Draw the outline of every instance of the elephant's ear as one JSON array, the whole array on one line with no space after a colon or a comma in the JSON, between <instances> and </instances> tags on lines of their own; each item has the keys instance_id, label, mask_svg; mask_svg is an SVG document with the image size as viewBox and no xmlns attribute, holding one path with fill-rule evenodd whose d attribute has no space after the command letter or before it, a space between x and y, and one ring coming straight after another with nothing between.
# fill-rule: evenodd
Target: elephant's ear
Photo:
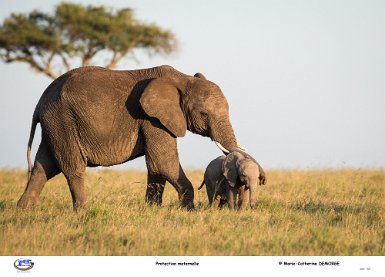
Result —
<instances>
[{"instance_id":1,"label":"elephant's ear","mask_svg":"<svg viewBox=\"0 0 385 277\"><path fill-rule=\"evenodd\" d=\"M245 157L240 153L235 151L227 155L223 163L223 169L222 167L224 177L226 178L228 182L231 187L236 187L237 180L239 176L238 169L239 161Z\"/></svg>"},{"instance_id":2,"label":"elephant's ear","mask_svg":"<svg viewBox=\"0 0 385 277\"><path fill-rule=\"evenodd\" d=\"M184 115L180 106L180 95L176 86L168 79L159 78L151 81L142 93L140 100L141 105L145 112L151 117L157 118L171 133L177 137L182 137L186 134L187 124Z\"/></svg>"},{"instance_id":3,"label":"elephant's ear","mask_svg":"<svg viewBox=\"0 0 385 277\"><path fill-rule=\"evenodd\" d=\"M202 79L207 80L205 76L201 73L197 72L199 73L195 73L194 76L195 77Z\"/></svg>"}]
</instances>

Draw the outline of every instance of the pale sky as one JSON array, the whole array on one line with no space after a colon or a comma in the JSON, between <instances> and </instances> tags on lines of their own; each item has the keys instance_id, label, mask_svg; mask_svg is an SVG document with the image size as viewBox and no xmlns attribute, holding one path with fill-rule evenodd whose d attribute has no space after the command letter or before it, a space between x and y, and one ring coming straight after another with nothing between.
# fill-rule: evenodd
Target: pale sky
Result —
<instances>
[{"instance_id":1,"label":"pale sky","mask_svg":"<svg viewBox=\"0 0 385 277\"><path fill-rule=\"evenodd\" d=\"M192 1L170 0L157 1L131 0L103 1L69 1L87 4L102 4L112 7L130 7L134 9L137 18L147 22L154 22L173 31L181 43L179 52L171 57L148 58L139 54L140 63L128 62L121 68L127 69L142 68L168 64L187 74L202 72L207 78L220 86L229 102L231 121L239 142L267 169L301 169L350 167L361 168L385 168L385 1L363 0L283 1L210 1L196 0ZM26 149L33 110L40 96L52 80L30 70L26 64L0 64L0 135L0 167L26 169ZM209 139L190 133L178 141L182 166L186 169L202 169L221 153ZM49 0L0 0L0 22L12 12L29 12L35 8L49 12L61 1ZM117 168L145 169L144 159L140 158ZM32 147L35 154L40 141L39 128Z\"/></svg>"}]
</instances>

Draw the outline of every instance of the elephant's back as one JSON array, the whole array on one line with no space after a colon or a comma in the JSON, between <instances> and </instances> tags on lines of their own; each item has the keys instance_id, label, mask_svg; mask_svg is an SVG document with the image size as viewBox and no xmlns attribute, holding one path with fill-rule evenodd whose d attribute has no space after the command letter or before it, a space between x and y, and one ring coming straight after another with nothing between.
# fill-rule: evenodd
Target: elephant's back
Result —
<instances>
[{"instance_id":1,"label":"elephant's back","mask_svg":"<svg viewBox=\"0 0 385 277\"><path fill-rule=\"evenodd\" d=\"M87 74L92 74L97 71L104 69L100 67L82 67L71 70L55 79L44 91L41 96L36 107L37 110L46 110L47 106L51 106L55 102L62 101L63 97L71 90L68 90L68 86L72 86L71 84L76 80L78 76L83 76Z\"/></svg>"},{"instance_id":2,"label":"elephant's back","mask_svg":"<svg viewBox=\"0 0 385 277\"><path fill-rule=\"evenodd\" d=\"M58 91L58 95L62 101L76 101L84 99L90 101L96 100L102 98L109 97L116 98L116 96L124 94L126 96L132 88L133 82L128 81L123 71L115 71L99 67L84 67L68 72L68 75L63 75L63 80L59 80L58 84L60 88Z\"/></svg>"},{"instance_id":3,"label":"elephant's back","mask_svg":"<svg viewBox=\"0 0 385 277\"><path fill-rule=\"evenodd\" d=\"M98 97L111 97L112 99L116 99L116 97L128 97L134 90L137 84L145 80L150 80L158 77L164 74L177 71L170 66L160 66L146 69L134 70L113 70L101 67L93 66L88 66L86 67L82 67L71 70L59 77L50 84L43 93L40 100L42 104L55 101L75 101L78 99L86 99L91 101Z\"/></svg>"}]
</instances>

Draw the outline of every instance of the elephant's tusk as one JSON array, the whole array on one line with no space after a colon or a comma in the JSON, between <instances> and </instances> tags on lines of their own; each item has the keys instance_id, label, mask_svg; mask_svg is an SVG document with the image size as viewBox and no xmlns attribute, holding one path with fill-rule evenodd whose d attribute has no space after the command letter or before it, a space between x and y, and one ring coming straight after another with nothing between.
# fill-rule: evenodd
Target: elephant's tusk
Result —
<instances>
[{"instance_id":1,"label":"elephant's tusk","mask_svg":"<svg viewBox=\"0 0 385 277\"><path fill-rule=\"evenodd\" d=\"M247 152L247 149L244 147L238 144L237 143L237 147L241 150L245 152Z\"/></svg>"},{"instance_id":2,"label":"elephant's tusk","mask_svg":"<svg viewBox=\"0 0 385 277\"><path fill-rule=\"evenodd\" d=\"M230 151L223 147L219 142L215 141L214 141L218 148L225 153L229 154L230 152Z\"/></svg>"}]
</instances>

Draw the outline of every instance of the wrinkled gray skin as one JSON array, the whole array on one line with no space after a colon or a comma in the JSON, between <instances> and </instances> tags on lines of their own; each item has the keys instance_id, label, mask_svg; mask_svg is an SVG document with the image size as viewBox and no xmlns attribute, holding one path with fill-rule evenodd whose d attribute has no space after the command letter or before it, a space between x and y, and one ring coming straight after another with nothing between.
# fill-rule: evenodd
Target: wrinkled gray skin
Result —
<instances>
[{"instance_id":1,"label":"wrinkled gray skin","mask_svg":"<svg viewBox=\"0 0 385 277\"><path fill-rule=\"evenodd\" d=\"M169 66L161 66L149 69L126 71L115 71L97 67L85 67L69 71L51 83L41 97L35 109L28 146L29 172L32 167L29 159L31 146L37 123L40 122L42 130L42 140L36 155L34 166L26 188L18 203L18 207L27 207L35 204L47 180L62 172L67 180L75 209L83 207L86 201L84 189L84 174L87 166L109 166L119 164L145 155L148 171L146 201L160 205L166 180L170 182L178 192L181 205L189 209L193 208L194 190L180 165L177 150L177 137L184 137L186 130L208 137L218 142L230 152L238 149L236 138L229 120L228 102L217 85L209 81L200 73L190 76L182 73Z\"/></svg>"},{"instance_id":2,"label":"wrinkled gray skin","mask_svg":"<svg viewBox=\"0 0 385 277\"><path fill-rule=\"evenodd\" d=\"M235 151L225 156L220 156L209 163L204 174L204 179L201 185L198 189L201 189L205 184L210 205L214 202L219 204L215 206L222 207L226 202L231 210L237 207L243 210L249 206L254 208L257 198L257 185L264 185L266 181L265 173L256 160L249 155L242 151Z\"/></svg>"}]
</instances>

